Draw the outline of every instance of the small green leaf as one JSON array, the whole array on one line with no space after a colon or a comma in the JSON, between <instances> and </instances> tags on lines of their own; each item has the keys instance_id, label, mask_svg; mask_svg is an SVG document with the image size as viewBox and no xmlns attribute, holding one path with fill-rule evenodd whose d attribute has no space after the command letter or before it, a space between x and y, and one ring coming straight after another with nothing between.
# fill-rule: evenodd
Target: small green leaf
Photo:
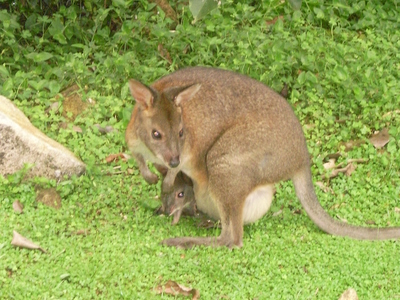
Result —
<instances>
[{"instance_id":1,"label":"small green leaf","mask_svg":"<svg viewBox=\"0 0 400 300\"><path fill-rule=\"evenodd\" d=\"M322 19L326 16L325 15L323 11L324 10L322 10L319 8L314 8L314 13L316 14L317 18Z\"/></svg>"},{"instance_id":2,"label":"small green leaf","mask_svg":"<svg viewBox=\"0 0 400 300\"><path fill-rule=\"evenodd\" d=\"M218 1L214 0L190 0L189 3L189 8L194 18L193 24L194 23L205 16L207 14L214 9L218 7Z\"/></svg>"},{"instance_id":3,"label":"small green leaf","mask_svg":"<svg viewBox=\"0 0 400 300\"><path fill-rule=\"evenodd\" d=\"M0 66L0 75L1 75L5 77L9 77L9 73L6 67L1 65Z\"/></svg>"},{"instance_id":4,"label":"small green leaf","mask_svg":"<svg viewBox=\"0 0 400 300\"><path fill-rule=\"evenodd\" d=\"M348 72L341 66L337 66L335 69L336 75L338 80L343 81L347 79L348 77Z\"/></svg>"},{"instance_id":5,"label":"small green leaf","mask_svg":"<svg viewBox=\"0 0 400 300\"><path fill-rule=\"evenodd\" d=\"M290 0L288 1L291 6L293 10L298 10L300 9L302 4L302 0Z\"/></svg>"},{"instance_id":6,"label":"small green leaf","mask_svg":"<svg viewBox=\"0 0 400 300\"><path fill-rule=\"evenodd\" d=\"M53 57L53 54L46 52L42 52L38 53L32 52L34 53L30 53L26 55L25 56L25 57L34 61L35 62L40 62L45 61Z\"/></svg>"}]
</instances>

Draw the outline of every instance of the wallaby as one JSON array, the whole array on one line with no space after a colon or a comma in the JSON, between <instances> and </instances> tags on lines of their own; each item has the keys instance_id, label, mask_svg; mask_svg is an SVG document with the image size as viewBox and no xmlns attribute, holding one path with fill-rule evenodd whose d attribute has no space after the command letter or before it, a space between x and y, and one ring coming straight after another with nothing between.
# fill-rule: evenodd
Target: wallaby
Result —
<instances>
[{"instance_id":1,"label":"wallaby","mask_svg":"<svg viewBox=\"0 0 400 300\"><path fill-rule=\"evenodd\" d=\"M176 71L156 81L149 87L135 80L130 80L130 90L137 103L141 132L148 137L142 139L145 146L167 166L170 174L176 174L181 171L188 175L192 180L198 210L221 220L222 229L219 238L205 237L180 237L163 240L164 245L187 248L196 245L242 247L243 224L255 221L263 216L268 210L272 201L274 184L282 180L292 179L297 196L308 215L319 228L330 234L358 239L391 239L400 237L400 227L374 228L355 226L333 219L321 206L314 191L310 167L310 158L302 128L291 107L283 97L262 83L243 75L230 71L206 67L193 67Z\"/></svg>"},{"instance_id":2,"label":"wallaby","mask_svg":"<svg viewBox=\"0 0 400 300\"><path fill-rule=\"evenodd\" d=\"M162 191L162 211L166 214L173 216L173 220L171 224L174 225L178 223L180 219L181 215L194 216L196 212L196 205L193 188L193 184L189 177L183 173L179 172L176 177L173 188L172 192L167 192Z\"/></svg>"}]
</instances>

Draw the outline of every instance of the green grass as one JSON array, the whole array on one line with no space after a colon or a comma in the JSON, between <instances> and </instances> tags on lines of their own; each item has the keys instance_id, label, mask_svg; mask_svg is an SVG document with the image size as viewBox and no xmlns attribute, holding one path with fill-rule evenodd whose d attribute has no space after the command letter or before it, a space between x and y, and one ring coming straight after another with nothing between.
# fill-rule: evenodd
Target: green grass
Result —
<instances>
[{"instance_id":1,"label":"green grass","mask_svg":"<svg viewBox=\"0 0 400 300\"><path fill-rule=\"evenodd\" d=\"M153 288L170 280L198 289L203 299L336 299L349 287L355 288L360 299L397 299L400 295L399 241L358 241L330 236L319 231L303 211L295 213L301 208L290 182L280 183L270 212L258 222L245 227L243 248L234 250L199 248L184 250L162 247L159 241L172 236L219 235L219 229L197 228L198 219L184 218L173 228L168 217L153 215L161 185L148 186L139 174L134 161L106 164L104 159L111 153L127 152L123 136L134 102L128 93L127 79L135 78L148 83L183 66L206 65L231 69L260 80L279 92L286 83L290 89L288 99L304 127L313 161L312 169L315 181L323 181L334 193L325 193L316 186L320 202L330 214L360 225L372 222L377 226L400 226L400 214L394 210L400 206L400 118L399 108L400 83L400 19L398 3L394 1L371 2L357 1L304 1L300 11L293 11L289 5L277 1L226 1L220 8L193 25L187 7L180 3L174 5L183 19L173 32L162 11L155 13L153 6L141 1L126 7L117 1L107 9L89 1L92 6L83 17L75 1L69 8L59 7L47 19L39 9L15 7L0 11L0 53L0 92L22 109L35 126L70 149L88 165L87 174L57 182L40 178L25 180L22 172L0 180L0 298L9 299L171 299L175 297L155 295ZM60 111L46 114L46 109L57 100L56 94L74 82L80 86L83 99L93 98L95 102L64 130L58 125L65 120ZM367 159L367 163L358 163L355 172L349 177L341 175L328 181L323 179L323 165L329 154L341 152L340 162L355 158ZM367 141L374 131L389 127L390 141L381 151L367 142L346 153L340 143L361 139ZM36 185L43 187L56 187L62 198L62 208L58 211L35 202ZM10 245L13 229L46 249L49 253L15 248ZM18 215L12 210L12 203L17 199L25 205L24 214ZM110 125L118 131L100 134L93 124ZM157 49L161 43L170 55L172 63L162 57ZM265 22L278 16L284 16L271 26ZM90 231L86 236L73 234L82 229ZM74 132L72 125L81 126L83 133ZM282 209L280 216L272 215Z\"/></svg>"}]
</instances>

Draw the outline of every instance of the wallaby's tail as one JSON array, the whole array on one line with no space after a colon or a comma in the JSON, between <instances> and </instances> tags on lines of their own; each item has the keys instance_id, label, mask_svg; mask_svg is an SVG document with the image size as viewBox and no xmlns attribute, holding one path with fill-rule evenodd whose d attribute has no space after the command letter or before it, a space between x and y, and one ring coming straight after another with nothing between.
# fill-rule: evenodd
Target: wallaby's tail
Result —
<instances>
[{"instance_id":1,"label":"wallaby's tail","mask_svg":"<svg viewBox=\"0 0 400 300\"><path fill-rule=\"evenodd\" d=\"M295 188L296 193L302 205L313 222L322 230L330 234L338 236L346 236L354 239L377 240L393 239L400 238L400 227L376 228L357 226L352 225L333 219L323 208L319 202L315 193L309 168L305 168L300 171L292 178Z\"/></svg>"}]
</instances>

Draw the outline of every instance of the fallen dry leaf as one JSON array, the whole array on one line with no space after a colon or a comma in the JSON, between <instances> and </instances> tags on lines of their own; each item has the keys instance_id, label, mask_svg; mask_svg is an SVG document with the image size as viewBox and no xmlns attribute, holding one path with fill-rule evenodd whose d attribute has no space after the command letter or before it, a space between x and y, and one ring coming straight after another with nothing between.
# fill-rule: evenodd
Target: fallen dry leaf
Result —
<instances>
[{"instance_id":1,"label":"fallen dry leaf","mask_svg":"<svg viewBox=\"0 0 400 300\"><path fill-rule=\"evenodd\" d=\"M108 125L105 127L101 127L100 124L94 124L94 127L96 127L100 133L105 134L115 131L118 131L112 127L113 126Z\"/></svg>"},{"instance_id":2,"label":"fallen dry leaf","mask_svg":"<svg viewBox=\"0 0 400 300\"><path fill-rule=\"evenodd\" d=\"M46 251L42 248L31 241L27 239L14 230L13 233L13 238L11 242L11 245L22 248L24 248L36 250L36 249L46 253Z\"/></svg>"},{"instance_id":3,"label":"fallen dry leaf","mask_svg":"<svg viewBox=\"0 0 400 300\"><path fill-rule=\"evenodd\" d=\"M342 144L345 148L344 151L347 152L358 146L359 146L365 143L365 141L363 140L357 140L353 141L350 141L338 144L341 146Z\"/></svg>"},{"instance_id":4,"label":"fallen dry leaf","mask_svg":"<svg viewBox=\"0 0 400 300\"><path fill-rule=\"evenodd\" d=\"M340 300L357 300L359 299L356 292L353 288L350 288L343 292L339 299Z\"/></svg>"},{"instance_id":5,"label":"fallen dry leaf","mask_svg":"<svg viewBox=\"0 0 400 300\"><path fill-rule=\"evenodd\" d=\"M351 174L355 171L356 167L357 166L352 163L349 163L348 167L347 165L347 170L345 171L345 175L347 176L351 176Z\"/></svg>"},{"instance_id":6,"label":"fallen dry leaf","mask_svg":"<svg viewBox=\"0 0 400 300\"><path fill-rule=\"evenodd\" d=\"M71 235L85 235L85 236L89 234L89 230L87 229L80 229L82 230L78 230L76 231L71 233Z\"/></svg>"},{"instance_id":7,"label":"fallen dry leaf","mask_svg":"<svg viewBox=\"0 0 400 300\"><path fill-rule=\"evenodd\" d=\"M349 165L343 168L334 169L331 173L327 175L325 174L322 175L322 177L327 179L336 177L340 173L344 173L348 170L349 166Z\"/></svg>"},{"instance_id":8,"label":"fallen dry leaf","mask_svg":"<svg viewBox=\"0 0 400 300\"><path fill-rule=\"evenodd\" d=\"M158 46L158 50L160 55L163 59L167 60L169 64L172 64L172 60L170 55L168 51L164 48L164 46L160 43Z\"/></svg>"},{"instance_id":9,"label":"fallen dry leaf","mask_svg":"<svg viewBox=\"0 0 400 300\"><path fill-rule=\"evenodd\" d=\"M283 21L284 19L285 18L281 15L279 16L278 16L271 20L267 20L266 23L268 25L272 25L276 23L279 19Z\"/></svg>"},{"instance_id":10,"label":"fallen dry leaf","mask_svg":"<svg viewBox=\"0 0 400 300\"><path fill-rule=\"evenodd\" d=\"M125 155L127 154L121 153L117 153L119 154L110 154L110 155L105 158L107 159L105 159L107 163L116 162L120 160L120 159L124 161L125 161L129 158Z\"/></svg>"},{"instance_id":11,"label":"fallen dry leaf","mask_svg":"<svg viewBox=\"0 0 400 300\"><path fill-rule=\"evenodd\" d=\"M345 223L349 222L346 220L348 219L343 218L338 215L335 216L341 221Z\"/></svg>"},{"instance_id":12,"label":"fallen dry leaf","mask_svg":"<svg viewBox=\"0 0 400 300\"><path fill-rule=\"evenodd\" d=\"M379 149L385 146L389 141L390 136L387 128L383 128L382 130L376 133L369 139L376 149Z\"/></svg>"},{"instance_id":13,"label":"fallen dry leaf","mask_svg":"<svg viewBox=\"0 0 400 300\"><path fill-rule=\"evenodd\" d=\"M279 210L272 214L274 215L271 216L275 217L278 216L283 213L283 210L281 209Z\"/></svg>"},{"instance_id":14,"label":"fallen dry leaf","mask_svg":"<svg viewBox=\"0 0 400 300\"><path fill-rule=\"evenodd\" d=\"M45 113L49 113L51 111L57 112L60 106L59 102L55 102L51 104L45 111Z\"/></svg>"},{"instance_id":15,"label":"fallen dry leaf","mask_svg":"<svg viewBox=\"0 0 400 300\"><path fill-rule=\"evenodd\" d=\"M336 164L336 159L332 158L328 160L328 162L323 164L324 169L327 170L336 168L335 162Z\"/></svg>"},{"instance_id":16,"label":"fallen dry leaf","mask_svg":"<svg viewBox=\"0 0 400 300\"><path fill-rule=\"evenodd\" d=\"M78 133L82 133L83 131L81 127L74 125L72 126L72 130Z\"/></svg>"},{"instance_id":17,"label":"fallen dry leaf","mask_svg":"<svg viewBox=\"0 0 400 300\"><path fill-rule=\"evenodd\" d=\"M164 285L165 286L160 285L155 288L155 291L159 294L167 294L177 296L177 295L190 296L192 300L196 300L200 298L200 294L198 290L189 288L179 284L174 281L170 280Z\"/></svg>"},{"instance_id":18,"label":"fallen dry leaf","mask_svg":"<svg viewBox=\"0 0 400 300\"><path fill-rule=\"evenodd\" d=\"M325 193L329 193L328 192L332 194L334 194L333 190L330 188L326 186L325 186L323 182L317 181L319 182L315 182L315 185L322 189Z\"/></svg>"},{"instance_id":19,"label":"fallen dry leaf","mask_svg":"<svg viewBox=\"0 0 400 300\"><path fill-rule=\"evenodd\" d=\"M400 114L400 110L395 110L393 111L389 111L389 112L384 114L382 117L384 118L393 114Z\"/></svg>"},{"instance_id":20,"label":"fallen dry leaf","mask_svg":"<svg viewBox=\"0 0 400 300\"><path fill-rule=\"evenodd\" d=\"M12 205L15 212L19 213L23 213L23 206L22 202L21 204L19 200L15 200Z\"/></svg>"}]
</instances>

